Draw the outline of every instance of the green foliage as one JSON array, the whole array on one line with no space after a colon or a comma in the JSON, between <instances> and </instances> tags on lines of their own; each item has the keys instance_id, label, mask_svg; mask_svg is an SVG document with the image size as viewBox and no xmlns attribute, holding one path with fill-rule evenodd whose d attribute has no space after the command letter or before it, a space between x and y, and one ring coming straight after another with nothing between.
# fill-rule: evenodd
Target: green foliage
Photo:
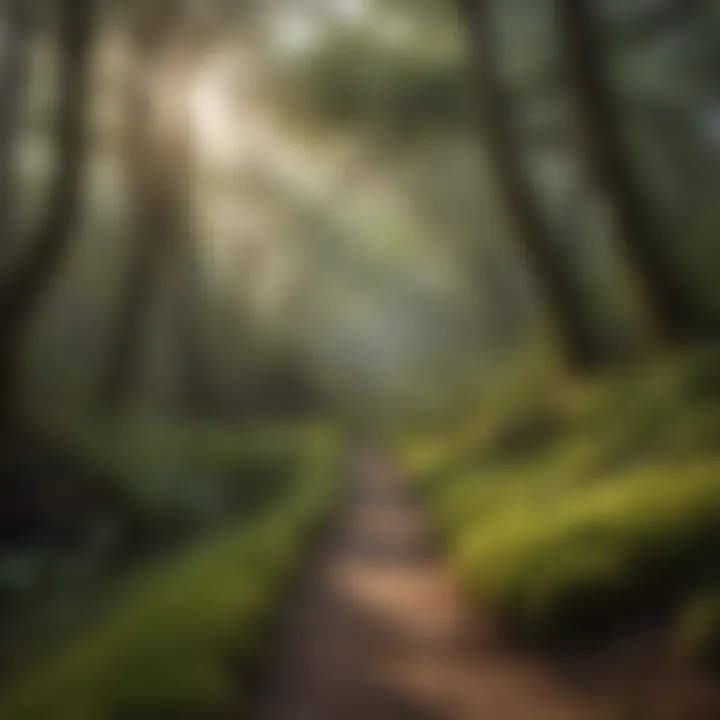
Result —
<instances>
[{"instance_id":1,"label":"green foliage","mask_svg":"<svg viewBox=\"0 0 720 720\"><path fill-rule=\"evenodd\" d=\"M677 635L679 645L686 655L693 660L720 671L720 587L716 587L710 590L702 592L688 602L681 614L678 622Z\"/></svg>"},{"instance_id":2,"label":"green foliage","mask_svg":"<svg viewBox=\"0 0 720 720\"><path fill-rule=\"evenodd\" d=\"M558 499L556 487L545 488L545 495L557 495L548 501L535 487L521 502L497 506L481 527L459 527L454 549L455 561L468 587L492 600L514 628L524 634L547 636L572 635L580 631L597 630L635 612L656 609L656 604L675 600L673 596L704 577L720 544L716 527L720 509L720 486L717 463L707 463L673 472L659 467L611 478L599 486L568 489Z\"/></svg>"},{"instance_id":3,"label":"green foliage","mask_svg":"<svg viewBox=\"0 0 720 720\"><path fill-rule=\"evenodd\" d=\"M717 453L720 416L711 368L716 368L715 354L707 354L620 377L611 377L559 393L552 387L524 412L496 416L496 422L477 421L408 446L407 463L420 477L452 562L469 593L494 607L513 632L526 637L549 640L572 639L617 625L642 614L668 610L719 576L716 560L720 547L720 464ZM711 624L709 620L695 621L695 626Z\"/></svg>"},{"instance_id":4,"label":"green foliage","mask_svg":"<svg viewBox=\"0 0 720 720\"><path fill-rule=\"evenodd\" d=\"M261 630L278 603L305 544L332 499L335 444L325 431L306 429L298 432L302 451L291 481L267 511L249 522L242 522L191 550L166 566L147 570L131 584L110 614L70 647L58 653L41 669L29 672L0 702L0 716L7 720L114 720L143 717L213 717L236 706L241 669L252 659Z\"/></svg>"}]
</instances>

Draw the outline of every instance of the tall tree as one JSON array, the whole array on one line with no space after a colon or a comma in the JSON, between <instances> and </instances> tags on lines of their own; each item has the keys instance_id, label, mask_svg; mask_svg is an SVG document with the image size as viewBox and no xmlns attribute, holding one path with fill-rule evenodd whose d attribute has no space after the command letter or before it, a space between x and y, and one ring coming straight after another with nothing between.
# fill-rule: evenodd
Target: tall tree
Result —
<instances>
[{"instance_id":1,"label":"tall tree","mask_svg":"<svg viewBox=\"0 0 720 720\"><path fill-rule=\"evenodd\" d=\"M456 0L471 44L472 69L479 107L481 126L487 155L497 179L505 214L519 248L529 262L569 366L574 371L585 372L604 362L604 346L582 309L584 301L581 283L570 263L560 253L546 221L536 202L528 179L522 167L520 144L513 129L512 100L500 77L496 32L489 2L485 0Z\"/></svg>"},{"instance_id":2,"label":"tall tree","mask_svg":"<svg viewBox=\"0 0 720 720\"><path fill-rule=\"evenodd\" d=\"M58 0L60 102L54 128L54 140L57 151L57 160L46 212L33 236L25 241L26 253L4 287L0 291L0 411L6 419L15 413L22 358L26 337L34 316L61 264L67 249L80 204L86 144L85 121L90 82L90 61L95 0Z\"/></svg>"},{"instance_id":3,"label":"tall tree","mask_svg":"<svg viewBox=\"0 0 720 720\"><path fill-rule=\"evenodd\" d=\"M31 3L26 0L0 0L0 193L0 237L5 241L14 231L11 173L11 161L12 149L15 138L23 90L27 73L28 47L30 36L30 15Z\"/></svg>"},{"instance_id":4,"label":"tall tree","mask_svg":"<svg viewBox=\"0 0 720 720\"><path fill-rule=\"evenodd\" d=\"M134 220L126 274L122 287L100 390L100 404L111 410L117 410L128 398L139 374L153 301L160 282L173 268L177 269L182 287L176 288L181 340L180 357L185 379L185 393L199 394L207 380L203 366L203 346L199 304L201 300L191 230L191 199L192 149L188 113L188 83L192 73L195 47L183 30L183 18L173 14L173 9L160 5L154 13L140 15L134 29L134 64L130 78L127 126L127 153L133 202ZM166 97L164 114L172 117L172 127L159 128L160 120L155 111L157 96L162 93Z\"/></svg>"},{"instance_id":5,"label":"tall tree","mask_svg":"<svg viewBox=\"0 0 720 720\"><path fill-rule=\"evenodd\" d=\"M160 271L170 250L171 231L168 225L173 209L164 175L158 162L154 133L155 121L153 99L156 89L153 85L167 32L166 20L161 13L142 14L132 17L131 60L127 78L125 133L126 176L131 197L131 214L129 246L115 317L110 328L111 334L99 390L100 404L115 410L127 397L137 375L148 324L148 317Z\"/></svg>"},{"instance_id":6,"label":"tall tree","mask_svg":"<svg viewBox=\"0 0 720 720\"><path fill-rule=\"evenodd\" d=\"M601 17L593 0L554 0L556 16L559 23L567 75L577 117L582 151L597 187L607 200L619 240L632 265L659 338L672 342L676 342L711 336L719 329L704 306L702 297L678 268L678 256L672 252L671 242L632 164L630 150L621 126L616 97L609 80L605 62Z\"/></svg>"},{"instance_id":7,"label":"tall tree","mask_svg":"<svg viewBox=\"0 0 720 720\"><path fill-rule=\"evenodd\" d=\"M179 234L175 265L177 272L174 309L177 346L177 363L179 372L178 395L181 410L195 415L207 413L217 405L215 374L210 366L211 361L208 325L207 289L200 257L186 217L184 227L179 228Z\"/></svg>"},{"instance_id":8,"label":"tall tree","mask_svg":"<svg viewBox=\"0 0 720 720\"><path fill-rule=\"evenodd\" d=\"M177 281L175 303L177 354L179 374L178 393L181 409L194 415L205 414L216 409L218 399L213 368L208 327L208 287L202 265L201 249L196 241L193 187L193 179L197 171L197 149L193 137L192 120L189 110L189 99L192 94L193 73L214 37L212 16L196 18L191 15L186 21L176 63L176 84L180 101L176 116L176 132L172 140L173 172L173 190L179 212L176 212L175 266L177 270Z\"/></svg>"}]
</instances>

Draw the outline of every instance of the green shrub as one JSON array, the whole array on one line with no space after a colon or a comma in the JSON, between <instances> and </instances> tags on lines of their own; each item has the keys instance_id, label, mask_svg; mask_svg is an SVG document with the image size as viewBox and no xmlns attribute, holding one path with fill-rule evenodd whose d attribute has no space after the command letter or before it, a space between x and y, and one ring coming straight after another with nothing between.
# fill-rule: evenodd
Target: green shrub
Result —
<instances>
[{"instance_id":1,"label":"green shrub","mask_svg":"<svg viewBox=\"0 0 720 720\"><path fill-rule=\"evenodd\" d=\"M712 565L712 555L720 546L717 519L720 515L720 474L713 462L676 472L651 468L638 475L620 476L599 486L579 486L565 491L564 498L513 504L459 533L455 546L455 562L467 586L479 595L493 602L520 632L536 635L566 635L612 623L620 616L670 600L688 584L700 580Z\"/></svg>"},{"instance_id":2,"label":"green shrub","mask_svg":"<svg viewBox=\"0 0 720 720\"><path fill-rule=\"evenodd\" d=\"M712 353L703 353L574 386L530 401L527 424L507 413L486 408L476 421L438 429L407 441L401 455L409 472L416 474L455 569L470 595L493 606L511 630L523 636L551 640L578 637L626 622L641 614L670 610L720 574L716 559L720 553L720 458L717 453L720 412L716 396L706 390L714 381ZM507 445L516 428L538 428L542 417L553 418L545 433L531 433L533 441Z\"/></svg>"}]
</instances>

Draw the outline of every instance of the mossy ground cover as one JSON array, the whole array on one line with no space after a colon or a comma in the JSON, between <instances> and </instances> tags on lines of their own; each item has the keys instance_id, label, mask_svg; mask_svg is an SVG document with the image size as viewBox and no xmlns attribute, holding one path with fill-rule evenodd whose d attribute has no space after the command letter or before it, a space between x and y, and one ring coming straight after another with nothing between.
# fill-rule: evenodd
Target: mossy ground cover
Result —
<instances>
[{"instance_id":1,"label":"mossy ground cover","mask_svg":"<svg viewBox=\"0 0 720 720\"><path fill-rule=\"evenodd\" d=\"M79 638L13 683L0 700L0 716L5 720L118 720L126 718L219 718L242 706L242 671L254 657L265 625L277 606L308 541L331 502L336 484L337 443L330 432L316 428L302 428L285 437L294 445L292 475L268 507L251 518L242 519L159 566L145 568L129 581L109 612Z\"/></svg>"},{"instance_id":2,"label":"mossy ground cover","mask_svg":"<svg viewBox=\"0 0 720 720\"><path fill-rule=\"evenodd\" d=\"M675 359L636 371L546 390L519 412L514 402L512 412L479 412L477 419L407 437L399 446L408 472L418 478L452 563L469 594L496 609L510 630L528 639L552 642L583 639L644 617L671 616L678 624L679 644L709 658L720 648L719 613L720 561L720 379L716 353L702 353L690 358Z\"/></svg>"}]
</instances>

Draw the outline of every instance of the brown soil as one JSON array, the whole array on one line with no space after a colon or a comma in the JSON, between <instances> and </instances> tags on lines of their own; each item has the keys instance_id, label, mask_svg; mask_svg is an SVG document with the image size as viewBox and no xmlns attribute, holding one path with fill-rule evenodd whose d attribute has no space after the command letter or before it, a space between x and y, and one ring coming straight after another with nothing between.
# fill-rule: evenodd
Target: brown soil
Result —
<instances>
[{"instance_id":1,"label":"brown soil","mask_svg":"<svg viewBox=\"0 0 720 720\"><path fill-rule=\"evenodd\" d=\"M667 654L647 640L625 640L601 651L554 662L513 648L501 637L488 614L467 605L435 551L421 512L388 466L376 453L364 452L355 457L352 489L346 511L289 605L265 673L251 689L249 706L243 716L256 720L596 720L631 718L658 720L720 720L720 694L714 684L683 672L664 659Z\"/></svg>"}]
</instances>

